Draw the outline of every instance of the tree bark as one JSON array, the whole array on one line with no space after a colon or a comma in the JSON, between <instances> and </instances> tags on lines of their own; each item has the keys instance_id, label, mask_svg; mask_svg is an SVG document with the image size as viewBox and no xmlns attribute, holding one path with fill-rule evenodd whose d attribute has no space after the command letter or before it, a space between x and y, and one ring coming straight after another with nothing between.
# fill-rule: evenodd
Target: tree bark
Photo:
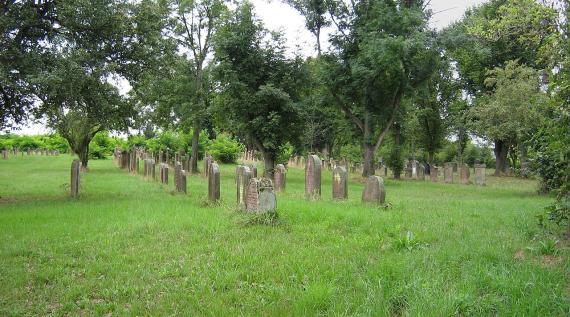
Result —
<instances>
[{"instance_id":1,"label":"tree bark","mask_svg":"<svg viewBox=\"0 0 570 317\"><path fill-rule=\"evenodd\" d=\"M197 122L195 122L193 127L192 144L191 148L190 169L192 174L196 174L199 173L198 168L198 158L199 142L200 128L200 124Z\"/></svg>"},{"instance_id":2,"label":"tree bark","mask_svg":"<svg viewBox=\"0 0 570 317\"><path fill-rule=\"evenodd\" d=\"M503 176L506 174L508 166L508 157L507 159L508 151L508 145L506 141L502 140L495 140L495 145L494 152L496 160L496 166L494 176Z\"/></svg>"},{"instance_id":3,"label":"tree bark","mask_svg":"<svg viewBox=\"0 0 570 317\"><path fill-rule=\"evenodd\" d=\"M268 178L274 181L275 161L275 155L276 154L265 151L263 152L264 164L264 177Z\"/></svg>"},{"instance_id":4,"label":"tree bark","mask_svg":"<svg viewBox=\"0 0 570 317\"><path fill-rule=\"evenodd\" d=\"M88 142L86 146L82 144L81 148L78 149L77 154L79 156L81 163L81 170L86 171L88 167L89 151L89 144Z\"/></svg>"},{"instance_id":5,"label":"tree bark","mask_svg":"<svg viewBox=\"0 0 570 317\"><path fill-rule=\"evenodd\" d=\"M395 150L399 152L397 156L400 160L401 158L401 128L400 124L396 124L394 127L394 134L395 132L394 139L394 144ZM402 171L401 167L401 163L397 163L395 167L393 169L393 175L395 180L400 180L401 178L401 171Z\"/></svg>"},{"instance_id":6,"label":"tree bark","mask_svg":"<svg viewBox=\"0 0 570 317\"><path fill-rule=\"evenodd\" d=\"M375 168L373 160L374 156L374 146L370 144L366 144L364 145L363 162L363 170L362 175L363 177L367 177L371 176L375 174Z\"/></svg>"}]
</instances>

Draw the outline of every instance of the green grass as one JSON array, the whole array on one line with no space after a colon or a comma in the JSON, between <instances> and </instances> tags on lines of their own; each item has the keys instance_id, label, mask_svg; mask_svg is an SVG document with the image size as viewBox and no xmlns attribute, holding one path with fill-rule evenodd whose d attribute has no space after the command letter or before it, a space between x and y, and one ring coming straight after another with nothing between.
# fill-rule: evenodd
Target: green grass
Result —
<instances>
[{"instance_id":1,"label":"green grass","mask_svg":"<svg viewBox=\"0 0 570 317\"><path fill-rule=\"evenodd\" d=\"M552 199L536 194L536 182L488 177L489 186L481 187L427 182L386 180L388 209L360 203L362 183L356 175L351 176L348 202L331 201L331 172L323 171L323 200L314 202L304 201L304 170L291 168L287 180L287 192L278 194L278 218L256 219L235 210L234 166L222 166L222 202L216 206L206 203L207 183L201 176L188 177L188 195L172 194L173 187L146 181L117 168L111 160L90 162L90 172L82 174L81 197L77 201L67 198L71 156L58 157L24 156L0 162L0 316L75 315L202 315L225 316L241 315L300 316L312 315L433 316L467 315L562 316L570 314L569 253L565 241L554 246L542 236L535 217Z\"/></svg>"}]
</instances>

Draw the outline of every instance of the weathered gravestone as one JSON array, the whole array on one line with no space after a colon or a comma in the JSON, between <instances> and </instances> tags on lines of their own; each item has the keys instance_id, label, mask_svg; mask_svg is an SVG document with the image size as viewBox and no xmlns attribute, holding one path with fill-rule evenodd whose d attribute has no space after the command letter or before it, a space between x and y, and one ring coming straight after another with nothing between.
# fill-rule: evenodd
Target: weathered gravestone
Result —
<instances>
[{"instance_id":1,"label":"weathered gravestone","mask_svg":"<svg viewBox=\"0 0 570 317\"><path fill-rule=\"evenodd\" d=\"M251 169L247 166L241 165L236 168L236 188L237 204L240 209L245 209L245 198L248 184L252 176Z\"/></svg>"},{"instance_id":2,"label":"weathered gravestone","mask_svg":"<svg viewBox=\"0 0 570 317\"><path fill-rule=\"evenodd\" d=\"M412 178L413 174L413 165L412 167L413 162L410 160L408 160L406 164L405 173L405 178L410 179Z\"/></svg>"},{"instance_id":3,"label":"weathered gravestone","mask_svg":"<svg viewBox=\"0 0 570 317\"><path fill-rule=\"evenodd\" d=\"M387 171L387 166L385 165L381 165L379 168L379 176L383 177L387 177L388 172Z\"/></svg>"},{"instance_id":4,"label":"weathered gravestone","mask_svg":"<svg viewBox=\"0 0 570 317\"><path fill-rule=\"evenodd\" d=\"M257 178L258 172L257 174L257 169L256 164L252 164L251 163L250 168L252 175L253 178Z\"/></svg>"},{"instance_id":5,"label":"weathered gravestone","mask_svg":"<svg viewBox=\"0 0 570 317\"><path fill-rule=\"evenodd\" d=\"M334 168L332 176L332 195L333 199L339 200L343 200L348 198L348 185L347 187L348 179L348 174L346 168L343 166L338 166Z\"/></svg>"},{"instance_id":6,"label":"weathered gravestone","mask_svg":"<svg viewBox=\"0 0 570 317\"><path fill-rule=\"evenodd\" d=\"M220 173L218 164L214 163L210 163L210 169L208 173L208 197L210 201L218 201L220 198Z\"/></svg>"},{"instance_id":7,"label":"weathered gravestone","mask_svg":"<svg viewBox=\"0 0 570 317\"><path fill-rule=\"evenodd\" d=\"M453 183L453 169L454 163L444 163L444 182L447 183Z\"/></svg>"},{"instance_id":8,"label":"weathered gravestone","mask_svg":"<svg viewBox=\"0 0 570 317\"><path fill-rule=\"evenodd\" d=\"M128 152L124 150L124 151L121 152L120 163L121 170L122 169L127 169L128 167L129 161L129 157Z\"/></svg>"},{"instance_id":9,"label":"weathered gravestone","mask_svg":"<svg viewBox=\"0 0 570 317\"><path fill-rule=\"evenodd\" d=\"M485 186L486 184L485 176L486 169L486 165L484 164L475 164L474 168L475 172L475 184L481 186Z\"/></svg>"},{"instance_id":10,"label":"weathered gravestone","mask_svg":"<svg viewBox=\"0 0 570 317\"><path fill-rule=\"evenodd\" d=\"M210 168L213 161L213 158L208 154L206 154L204 158L204 176L207 177L209 176Z\"/></svg>"},{"instance_id":11,"label":"weathered gravestone","mask_svg":"<svg viewBox=\"0 0 570 317\"><path fill-rule=\"evenodd\" d=\"M167 164L165 163L161 163L160 166L160 182L163 184L168 184L168 176L169 168Z\"/></svg>"},{"instance_id":12,"label":"weathered gravestone","mask_svg":"<svg viewBox=\"0 0 570 317\"><path fill-rule=\"evenodd\" d=\"M71 197L76 198L79 196L80 178L80 161L75 159L72 163L71 168L71 176L70 191Z\"/></svg>"},{"instance_id":13,"label":"weathered gravestone","mask_svg":"<svg viewBox=\"0 0 570 317\"><path fill-rule=\"evenodd\" d=\"M136 150L133 150L129 153L130 157L129 172L132 174L137 174L138 172L139 162Z\"/></svg>"},{"instance_id":14,"label":"weathered gravestone","mask_svg":"<svg viewBox=\"0 0 570 317\"><path fill-rule=\"evenodd\" d=\"M425 170L425 166L423 164L419 163L417 165L417 178L415 179L421 180L425 180L425 174L424 176Z\"/></svg>"},{"instance_id":15,"label":"weathered gravestone","mask_svg":"<svg viewBox=\"0 0 570 317\"><path fill-rule=\"evenodd\" d=\"M276 196L273 189L273 185L271 180L267 178L251 178L247 187L245 201L247 211L252 212L260 213L272 211L276 210Z\"/></svg>"},{"instance_id":16,"label":"weathered gravestone","mask_svg":"<svg viewBox=\"0 0 570 317\"><path fill-rule=\"evenodd\" d=\"M317 155L309 155L307 159L307 163L305 169L305 194L306 198L311 199L319 199L321 194L321 161Z\"/></svg>"},{"instance_id":17,"label":"weathered gravestone","mask_svg":"<svg viewBox=\"0 0 570 317\"><path fill-rule=\"evenodd\" d=\"M465 164L459 167L459 169L460 183L465 185L470 183L470 173L468 165Z\"/></svg>"},{"instance_id":18,"label":"weathered gravestone","mask_svg":"<svg viewBox=\"0 0 570 317\"><path fill-rule=\"evenodd\" d=\"M2 156L4 160L7 160L8 158L8 150L4 149L3 151L2 149Z\"/></svg>"},{"instance_id":19,"label":"weathered gravestone","mask_svg":"<svg viewBox=\"0 0 570 317\"><path fill-rule=\"evenodd\" d=\"M371 203L382 204L385 202L385 196L386 194L383 180L381 177L373 175L374 176L369 176L366 182L365 187L363 191L362 197L362 201Z\"/></svg>"},{"instance_id":20,"label":"weathered gravestone","mask_svg":"<svg viewBox=\"0 0 570 317\"><path fill-rule=\"evenodd\" d=\"M432 182L437 182L438 180L439 174L438 176L439 170L439 168L434 165L431 165L430 168L430 178Z\"/></svg>"},{"instance_id":21,"label":"weathered gravestone","mask_svg":"<svg viewBox=\"0 0 570 317\"><path fill-rule=\"evenodd\" d=\"M175 188L177 192L182 192L186 193L186 178L183 174L183 168L181 162L176 162L175 165L175 172L174 170L175 176L174 174L175 180Z\"/></svg>"},{"instance_id":22,"label":"weathered gravestone","mask_svg":"<svg viewBox=\"0 0 570 317\"><path fill-rule=\"evenodd\" d=\"M282 164L278 164L275 169L274 178L275 179L274 186L274 190L277 192L284 191L286 187L286 174L287 172L285 166Z\"/></svg>"}]
</instances>

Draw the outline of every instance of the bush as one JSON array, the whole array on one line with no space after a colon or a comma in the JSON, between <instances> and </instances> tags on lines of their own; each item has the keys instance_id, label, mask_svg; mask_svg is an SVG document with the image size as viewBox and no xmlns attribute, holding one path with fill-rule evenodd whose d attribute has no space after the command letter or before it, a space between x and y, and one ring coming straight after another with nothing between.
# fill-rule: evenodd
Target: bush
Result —
<instances>
[{"instance_id":1,"label":"bush","mask_svg":"<svg viewBox=\"0 0 570 317\"><path fill-rule=\"evenodd\" d=\"M294 147L288 142L280 146L279 150L279 154L278 154L276 163L279 164L286 164L292 156L294 151Z\"/></svg>"},{"instance_id":2,"label":"bush","mask_svg":"<svg viewBox=\"0 0 570 317\"><path fill-rule=\"evenodd\" d=\"M353 163L361 163L363 158L363 154L361 145L348 144L343 146L342 146L340 151L341 157Z\"/></svg>"},{"instance_id":3,"label":"bush","mask_svg":"<svg viewBox=\"0 0 570 317\"><path fill-rule=\"evenodd\" d=\"M232 163L236 161L240 154L244 151L245 147L244 145L225 134L219 134L216 139L211 141L207 148L209 153L217 160L224 163Z\"/></svg>"},{"instance_id":4,"label":"bush","mask_svg":"<svg viewBox=\"0 0 570 317\"><path fill-rule=\"evenodd\" d=\"M167 152L169 153L170 157L173 157L176 152L183 148L183 143L181 139L178 134L172 131L163 131L157 135L157 137L150 139L146 141L146 147L151 151L156 153L160 151Z\"/></svg>"},{"instance_id":5,"label":"bush","mask_svg":"<svg viewBox=\"0 0 570 317\"><path fill-rule=\"evenodd\" d=\"M89 145L89 159L105 159L112 154L113 150L115 146L114 138L109 137L108 132L99 132L93 138Z\"/></svg>"}]
</instances>

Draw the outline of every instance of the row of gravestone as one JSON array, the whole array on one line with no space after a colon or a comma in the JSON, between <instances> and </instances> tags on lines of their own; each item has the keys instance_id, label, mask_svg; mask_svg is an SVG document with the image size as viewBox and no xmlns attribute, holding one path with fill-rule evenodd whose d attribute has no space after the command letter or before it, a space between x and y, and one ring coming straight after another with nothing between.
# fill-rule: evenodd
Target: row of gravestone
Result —
<instances>
[{"instance_id":1,"label":"row of gravestone","mask_svg":"<svg viewBox=\"0 0 570 317\"><path fill-rule=\"evenodd\" d=\"M6 160L8 159L10 155L16 156L19 154L24 155L24 152L28 155L38 155L53 156L57 156L61 153L57 150L39 149L29 149L25 151L20 151L18 148L15 148L11 150L3 149L2 152L2 157L5 161Z\"/></svg>"},{"instance_id":2,"label":"row of gravestone","mask_svg":"<svg viewBox=\"0 0 570 317\"><path fill-rule=\"evenodd\" d=\"M440 167L434 166L429 166L429 174L425 166L417 161L408 161L405 171L405 177L409 179L420 180L427 178L436 183L439 179ZM459 182L462 184L470 184L470 168L466 165L462 165L458 166L457 163L450 162L444 163L443 172L443 179L445 183L454 183L454 172L456 169L459 173ZM486 182L485 176L486 166L485 164L474 164L475 184L481 186L485 186ZM382 172L387 173L387 169L385 167L380 170L382 176Z\"/></svg>"}]
</instances>

